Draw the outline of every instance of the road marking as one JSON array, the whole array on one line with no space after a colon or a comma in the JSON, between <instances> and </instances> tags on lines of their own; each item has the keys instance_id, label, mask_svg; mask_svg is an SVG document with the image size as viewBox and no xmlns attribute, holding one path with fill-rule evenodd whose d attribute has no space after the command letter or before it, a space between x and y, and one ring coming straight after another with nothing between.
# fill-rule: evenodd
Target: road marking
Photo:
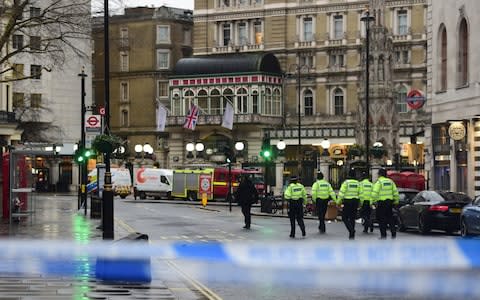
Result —
<instances>
[{"instance_id":1,"label":"road marking","mask_svg":"<svg viewBox=\"0 0 480 300\"><path fill-rule=\"evenodd\" d=\"M167 260L166 263L180 275L188 282L192 284L195 289L196 289L209 300L222 300L222 298L212 291L205 286L201 283L194 279L186 273L179 268L179 266L172 261Z\"/></svg>"},{"instance_id":2,"label":"road marking","mask_svg":"<svg viewBox=\"0 0 480 300\"><path fill-rule=\"evenodd\" d=\"M134 228L129 225L122 220L116 217L114 217L114 219L117 224L118 225L124 229L128 232L130 233L134 233L136 232Z\"/></svg>"}]
</instances>

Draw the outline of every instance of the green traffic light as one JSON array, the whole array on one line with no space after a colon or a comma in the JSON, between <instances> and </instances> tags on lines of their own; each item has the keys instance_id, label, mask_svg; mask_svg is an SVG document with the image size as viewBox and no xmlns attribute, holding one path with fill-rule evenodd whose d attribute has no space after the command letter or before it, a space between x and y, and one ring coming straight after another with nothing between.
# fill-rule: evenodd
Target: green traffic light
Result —
<instances>
[{"instance_id":1,"label":"green traffic light","mask_svg":"<svg viewBox=\"0 0 480 300\"><path fill-rule=\"evenodd\" d=\"M88 156L89 158L92 154L91 150L86 150L84 154L84 156L88 158Z\"/></svg>"},{"instance_id":2,"label":"green traffic light","mask_svg":"<svg viewBox=\"0 0 480 300\"><path fill-rule=\"evenodd\" d=\"M263 155L265 158L269 158L271 156L271 152L269 150L265 150L263 154Z\"/></svg>"},{"instance_id":3,"label":"green traffic light","mask_svg":"<svg viewBox=\"0 0 480 300\"><path fill-rule=\"evenodd\" d=\"M77 162L83 162L84 160L85 159L81 156L80 155L77 159Z\"/></svg>"}]
</instances>

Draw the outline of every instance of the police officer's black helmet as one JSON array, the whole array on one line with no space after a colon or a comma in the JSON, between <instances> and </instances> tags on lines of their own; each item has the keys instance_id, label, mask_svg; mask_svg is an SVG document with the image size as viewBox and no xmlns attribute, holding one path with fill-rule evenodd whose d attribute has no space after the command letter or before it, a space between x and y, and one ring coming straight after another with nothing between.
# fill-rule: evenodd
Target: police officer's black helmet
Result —
<instances>
[{"instance_id":1,"label":"police officer's black helmet","mask_svg":"<svg viewBox=\"0 0 480 300\"><path fill-rule=\"evenodd\" d=\"M290 182L294 182L298 181L298 176L294 175L290 177Z\"/></svg>"},{"instance_id":2,"label":"police officer's black helmet","mask_svg":"<svg viewBox=\"0 0 480 300\"><path fill-rule=\"evenodd\" d=\"M380 176L382 176L386 177L387 175L387 170L384 168L380 168L378 172L379 177Z\"/></svg>"},{"instance_id":3,"label":"police officer's black helmet","mask_svg":"<svg viewBox=\"0 0 480 300\"><path fill-rule=\"evenodd\" d=\"M362 179L368 179L369 177L367 171L362 171Z\"/></svg>"},{"instance_id":4,"label":"police officer's black helmet","mask_svg":"<svg viewBox=\"0 0 480 300\"><path fill-rule=\"evenodd\" d=\"M317 175L317 179L320 180L324 178L324 176L322 172L318 172Z\"/></svg>"}]
</instances>

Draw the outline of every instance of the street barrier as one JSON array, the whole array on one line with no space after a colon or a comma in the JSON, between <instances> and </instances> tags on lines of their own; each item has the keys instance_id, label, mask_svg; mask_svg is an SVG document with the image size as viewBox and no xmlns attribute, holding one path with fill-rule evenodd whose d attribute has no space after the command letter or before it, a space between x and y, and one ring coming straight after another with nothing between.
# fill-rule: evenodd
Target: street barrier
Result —
<instances>
[{"instance_id":1,"label":"street barrier","mask_svg":"<svg viewBox=\"0 0 480 300\"><path fill-rule=\"evenodd\" d=\"M98 272L93 267L97 258L109 262L109 266L102 266L111 276L114 264L127 261L148 262L148 268L151 259L187 260L195 277L210 280L220 280L234 282L271 281L287 284L309 284L329 288L336 287L388 291L426 296L480 298L480 246L480 240L474 239L440 240L436 239L416 240L401 240L347 242L339 241L311 242L307 240L300 243L285 242L257 243L193 243L181 242L149 243L118 243L92 242L88 244L81 244L72 242L24 240L10 240L0 241L0 273L39 274L98 278ZM115 275L123 281L135 279L128 276L132 269L115 268Z\"/></svg>"}]
</instances>

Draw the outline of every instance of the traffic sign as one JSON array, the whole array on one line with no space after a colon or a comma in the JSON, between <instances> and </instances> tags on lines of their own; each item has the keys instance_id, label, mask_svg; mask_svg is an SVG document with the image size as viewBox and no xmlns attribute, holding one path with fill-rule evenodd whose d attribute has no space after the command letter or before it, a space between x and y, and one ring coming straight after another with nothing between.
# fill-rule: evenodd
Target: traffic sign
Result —
<instances>
[{"instance_id":1,"label":"traffic sign","mask_svg":"<svg viewBox=\"0 0 480 300\"><path fill-rule=\"evenodd\" d=\"M86 131L91 131L89 132L96 131L100 131L101 127L101 116L99 115L90 115L86 117L85 123L85 127Z\"/></svg>"},{"instance_id":2,"label":"traffic sign","mask_svg":"<svg viewBox=\"0 0 480 300\"><path fill-rule=\"evenodd\" d=\"M106 112L105 107L101 106L100 105L99 112L101 116L105 116Z\"/></svg>"},{"instance_id":3,"label":"traffic sign","mask_svg":"<svg viewBox=\"0 0 480 300\"><path fill-rule=\"evenodd\" d=\"M413 89L407 94L406 101L409 108L414 110L419 109L424 106L425 101L425 97L420 90L414 89Z\"/></svg>"},{"instance_id":4,"label":"traffic sign","mask_svg":"<svg viewBox=\"0 0 480 300\"><path fill-rule=\"evenodd\" d=\"M207 174L201 174L199 177L199 188L200 186L199 192L200 194L204 194L204 193L208 195L211 194L211 176Z\"/></svg>"}]
</instances>

